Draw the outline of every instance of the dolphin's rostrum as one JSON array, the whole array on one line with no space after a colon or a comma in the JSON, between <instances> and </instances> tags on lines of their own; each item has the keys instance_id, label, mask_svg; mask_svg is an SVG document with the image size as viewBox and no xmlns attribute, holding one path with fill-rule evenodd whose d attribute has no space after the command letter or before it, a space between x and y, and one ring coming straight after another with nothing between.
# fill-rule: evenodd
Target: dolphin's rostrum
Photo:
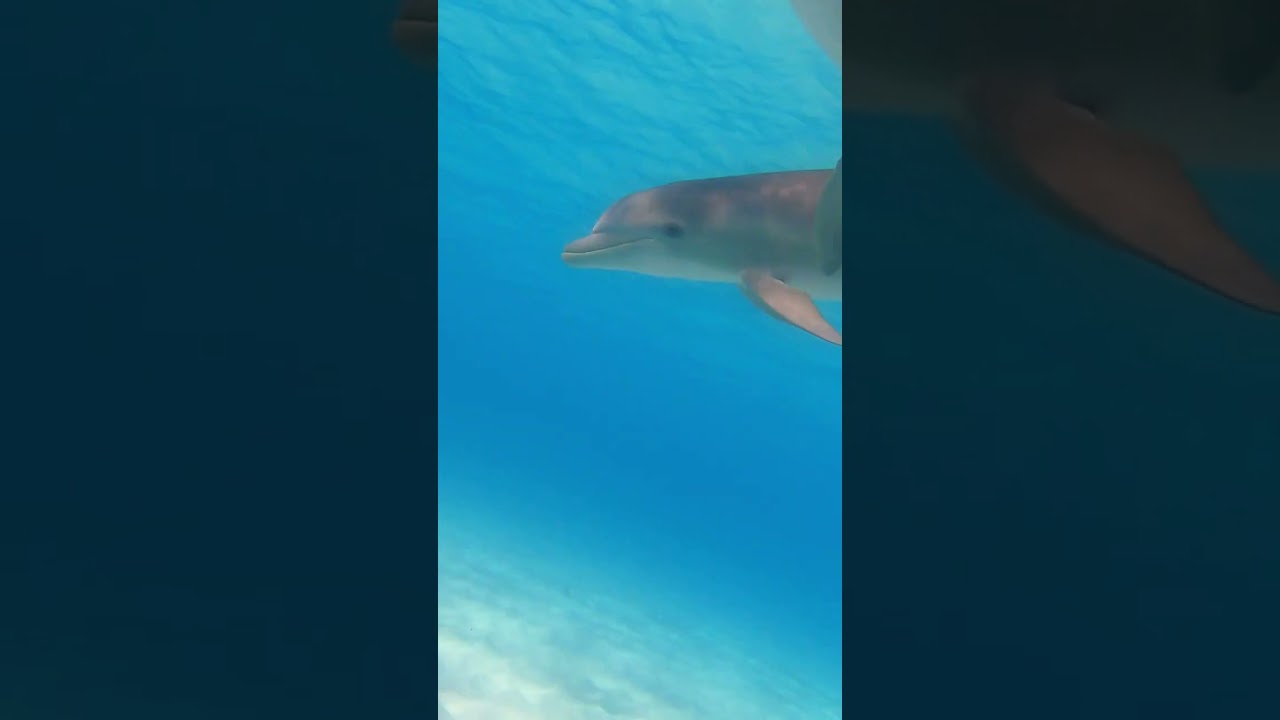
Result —
<instances>
[{"instance_id":1,"label":"dolphin's rostrum","mask_svg":"<svg viewBox=\"0 0 1280 720\"><path fill-rule=\"evenodd\" d=\"M590 234L565 246L562 257L570 266L624 271L698 281L737 282L748 298L771 315L837 345L843 343L839 332L824 319L812 300L840 300L842 296L842 269L823 272L814 238L815 209L832 174L829 169L758 174L676 182L628 195L613 205L600 218Z\"/></svg>"}]
</instances>

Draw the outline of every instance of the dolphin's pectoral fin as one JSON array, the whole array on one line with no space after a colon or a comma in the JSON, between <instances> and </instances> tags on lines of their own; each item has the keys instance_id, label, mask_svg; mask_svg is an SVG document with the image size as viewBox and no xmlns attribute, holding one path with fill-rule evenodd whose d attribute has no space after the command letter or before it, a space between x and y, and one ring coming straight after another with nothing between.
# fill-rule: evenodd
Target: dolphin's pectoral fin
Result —
<instances>
[{"instance_id":1,"label":"dolphin's pectoral fin","mask_svg":"<svg viewBox=\"0 0 1280 720\"><path fill-rule=\"evenodd\" d=\"M842 212L843 201L842 182L842 157L838 162L831 177L825 186L817 207L815 218L815 232L821 269L824 274L831 275L841 268L843 243Z\"/></svg>"},{"instance_id":2,"label":"dolphin's pectoral fin","mask_svg":"<svg viewBox=\"0 0 1280 720\"><path fill-rule=\"evenodd\" d=\"M960 123L956 129L961 141L986 172L1007 189L1039 211L1066 227L1084 234L1101 234L1100 228L1069 206L1026 168L1003 142L981 127L968 123Z\"/></svg>"},{"instance_id":3,"label":"dolphin's pectoral fin","mask_svg":"<svg viewBox=\"0 0 1280 720\"><path fill-rule=\"evenodd\" d=\"M748 270L742 274L741 287L745 295L756 305L772 316L837 345L842 345L841 334L825 320L809 295L787 285L767 272L759 270Z\"/></svg>"},{"instance_id":4,"label":"dolphin's pectoral fin","mask_svg":"<svg viewBox=\"0 0 1280 720\"><path fill-rule=\"evenodd\" d=\"M1007 148L1012 158L1058 200L1113 241L1213 291L1256 308L1280 314L1280 283L1242 249L1218 224L1171 152L1159 145L1111 127L1084 110L1065 101L1043 86L994 82L977 85L969 97L972 110L984 131Z\"/></svg>"}]
</instances>

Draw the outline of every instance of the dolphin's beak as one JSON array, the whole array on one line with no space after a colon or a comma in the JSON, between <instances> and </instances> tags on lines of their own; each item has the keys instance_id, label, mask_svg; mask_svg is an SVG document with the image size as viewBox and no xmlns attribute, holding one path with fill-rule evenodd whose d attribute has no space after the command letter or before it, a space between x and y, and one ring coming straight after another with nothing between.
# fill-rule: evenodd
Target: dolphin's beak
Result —
<instances>
[{"instance_id":1,"label":"dolphin's beak","mask_svg":"<svg viewBox=\"0 0 1280 720\"><path fill-rule=\"evenodd\" d=\"M411 60L422 65L433 66L437 65L438 12L438 0L403 0L400 11L392 27L392 37L398 48Z\"/></svg>"},{"instance_id":2,"label":"dolphin's beak","mask_svg":"<svg viewBox=\"0 0 1280 720\"><path fill-rule=\"evenodd\" d=\"M582 264L592 255L636 242L637 238L622 237L606 233L595 232L570 243L562 250L562 259L569 264Z\"/></svg>"}]
</instances>

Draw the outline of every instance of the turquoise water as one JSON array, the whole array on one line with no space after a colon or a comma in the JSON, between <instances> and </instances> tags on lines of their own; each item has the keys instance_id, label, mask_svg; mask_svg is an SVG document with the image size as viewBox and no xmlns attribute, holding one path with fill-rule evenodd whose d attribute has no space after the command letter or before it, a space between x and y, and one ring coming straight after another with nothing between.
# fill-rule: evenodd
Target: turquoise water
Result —
<instances>
[{"instance_id":1,"label":"turquoise water","mask_svg":"<svg viewBox=\"0 0 1280 720\"><path fill-rule=\"evenodd\" d=\"M439 63L439 540L439 698L453 718L819 719L841 717L841 352L761 314L735 288L569 269L558 259L561 246L588 232L604 208L628 192L681 179L832 166L842 151L838 72L807 35L785 1L713 3L513 2L442 3ZM840 326L838 303L822 308Z\"/></svg>"},{"instance_id":2,"label":"turquoise water","mask_svg":"<svg viewBox=\"0 0 1280 720\"><path fill-rule=\"evenodd\" d=\"M942 717L968 706L1014 717L1154 717L1190 707L1193 717L1248 717L1275 666L1275 519L1280 513L1280 337L1275 318L1243 309L1105 244L1058 227L992 181L941 122L837 117L839 78L782 2L685 4L444 4L440 46L439 705L456 718L839 718L847 689L860 717ZM734 288L564 268L556 255L618 197L634 190L694 177L830 166L839 154L848 159L845 303L822 308L845 333L848 355L759 314ZM1276 178L1195 174L1224 224L1270 267L1280 267L1274 210ZM842 605L857 622L842 656Z\"/></svg>"}]
</instances>

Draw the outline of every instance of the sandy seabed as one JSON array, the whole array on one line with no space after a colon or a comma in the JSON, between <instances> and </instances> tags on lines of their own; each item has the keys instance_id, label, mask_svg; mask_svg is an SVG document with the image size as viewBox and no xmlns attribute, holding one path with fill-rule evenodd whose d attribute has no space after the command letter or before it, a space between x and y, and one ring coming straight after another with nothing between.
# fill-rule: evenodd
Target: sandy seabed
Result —
<instances>
[{"instance_id":1,"label":"sandy seabed","mask_svg":"<svg viewBox=\"0 0 1280 720\"><path fill-rule=\"evenodd\" d=\"M440 719L463 720L835 720L841 716L840 688L815 688L781 662L773 661L694 615L646 591L630 592L614 579L612 587L592 586L566 563L537 568L510 555L470 544L448 543L442 538L439 560L438 637Z\"/></svg>"}]
</instances>

